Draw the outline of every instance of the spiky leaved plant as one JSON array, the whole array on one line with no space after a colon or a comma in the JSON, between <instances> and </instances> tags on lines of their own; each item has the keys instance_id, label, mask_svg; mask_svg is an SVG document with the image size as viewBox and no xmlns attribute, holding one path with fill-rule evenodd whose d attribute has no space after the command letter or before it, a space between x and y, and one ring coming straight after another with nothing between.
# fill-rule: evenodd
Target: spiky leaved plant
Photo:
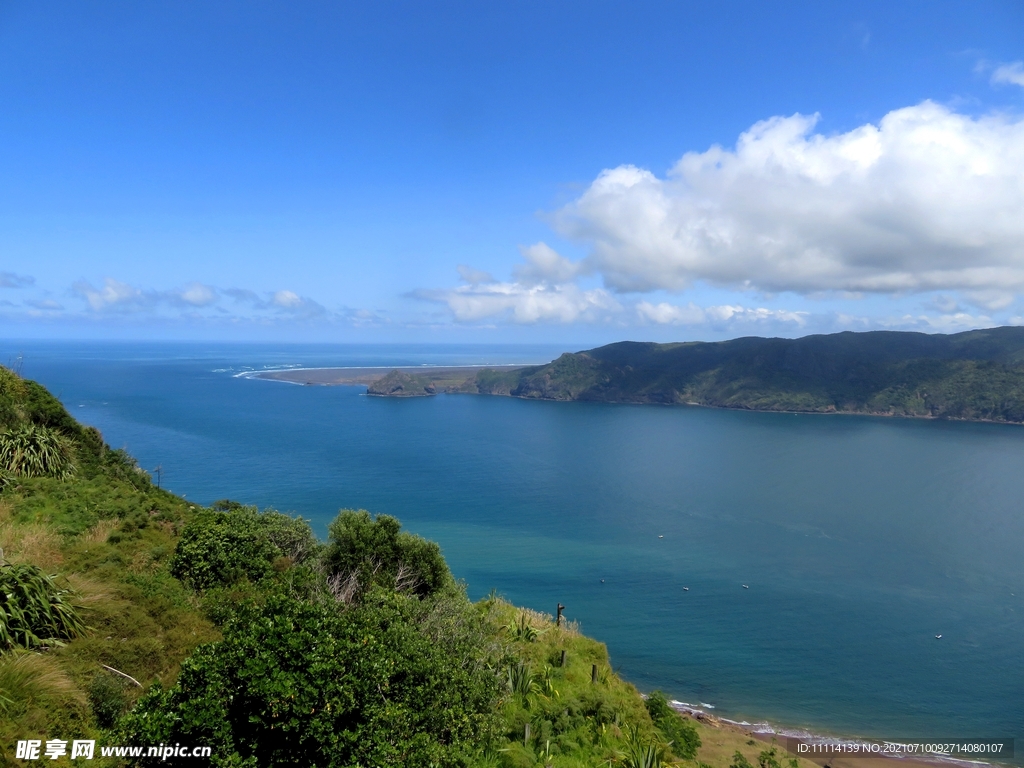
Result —
<instances>
[{"instance_id":1,"label":"spiky leaved plant","mask_svg":"<svg viewBox=\"0 0 1024 768\"><path fill-rule=\"evenodd\" d=\"M626 768L659 768L663 765L661 745L644 737L637 726L626 726L624 730L625 742L625 749L619 753L620 764Z\"/></svg>"},{"instance_id":2,"label":"spiky leaved plant","mask_svg":"<svg viewBox=\"0 0 1024 768\"><path fill-rule=\"evenodd\" d=\"M547 630L539 630L532 625L525 611L519 614L518 620L513 618L505 628L515 640L525 642L533 642Z\"/></svg>"},{"instance_id":3,"label":"spiky leaved plant","mask_svg":"<svg viewBox=\"0 0 1024 768\"><path fill-rule=\"evenodd\" d=\"M50 476L66 479L75 471L72 443L67 437L52 429L34 424L28 424L0 431L0 471L4 471L12 475L29 477Z\"/></svg>"},{"instance_id":4,"label":"spiky leaved plant","mask_svg":"<svg viewBox=\"0 0 1024 768\"><path fill-rule=\"evenodd\" d=\"M528 704L530 695L537 691L537 687L536 678L526 663L521 661L509 665L506 671L506 679L508 687L512 694L521 698L524 704Z\"/></svg>"},{"instance_id":5,"label":"spiky leaved plant","mask_svg":"<svg viewBox=\"0 0 1024 768\"><path fill-rule=\"evenodd\" d=\"M35 566L28 564L10 564L0 560L0 651L16 648L33 648L55 645L84 634L86 627L77 610L69 601L71 591L58 586L54 579Z\"/></svg>"}]
</instances>

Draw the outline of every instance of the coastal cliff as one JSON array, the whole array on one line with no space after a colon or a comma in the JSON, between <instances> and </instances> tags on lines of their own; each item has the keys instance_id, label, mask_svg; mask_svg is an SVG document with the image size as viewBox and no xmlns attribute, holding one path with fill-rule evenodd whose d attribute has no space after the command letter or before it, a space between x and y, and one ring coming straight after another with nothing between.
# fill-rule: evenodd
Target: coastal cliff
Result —
<instances>
[{"instance_id":1,"label":"coastal cliff","mask_svg":"<svg viewBox=\"0 0 1024 768\"><path fill-rule=\"evenodd\" d=\"M549 364L509 370L484 369L465 377L448 378L435 374L413 375L395 371L369 385L368 394L387 396L431 395L440 392L503 395L532 399L632 403L688 404L752 410L821 413L851 413L1024 423L1024 327L1004 327L949 335L900 332L849 332L792 339L748 337L721 342L653 343L623 342L561 356Z\"/></svg>"}]
</instances>

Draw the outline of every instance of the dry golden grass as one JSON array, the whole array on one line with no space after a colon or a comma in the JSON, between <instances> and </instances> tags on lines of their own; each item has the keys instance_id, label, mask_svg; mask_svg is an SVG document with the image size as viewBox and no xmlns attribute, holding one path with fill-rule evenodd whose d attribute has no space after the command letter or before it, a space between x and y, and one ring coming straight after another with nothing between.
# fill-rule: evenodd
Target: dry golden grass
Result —
<instances>
[{"instance_id":1,"label":"dry golden grass","mask_svg":"<svg viewBox=\"0 0 1024 768\"><path fill-rule=\"evenodd\" d=\"M537 630L548 631L557 631L569 637L576 637L581 635L579 622L562 618L561 627L556 628L555 619L552 615L528 608L518 608L506 603L517 612L515 617L525 616L528 624Z\"/></svg>"},{"instance_id":2,"label":"dry golden grass","mask_svg":"<svg viewBox=\"0 0 1024 768\"><path fill-rule=\"evenodd\" d=\"M0 688L10 699L23 702L27 701L54 700L71 703L82 704L85 700L84 694L60 667L55 657L33 652L13 652L0 656Z\"/></svg>"},{"instance_id":3,"label":"dry golden grass","mask_svg":"<svg viewBox=\"0 0 1024 768\"><path fill-rule=\"evenodd\" d=\"M764 750L772 746L770 741L765 742L764 737L756 737L743 727L720 722L716 727L696 720L692 720L698 731L702 745L697 754L697 760L717 768L721 768L732 764L734 752L740 751L754 766L758 765L758 756ZM780 738L776 744L777 753L776 757L785 767L793 757L786 752L784 738ZM801 758L798 762L799 768L820 768L816 764Z\"/></svg>"},{"instance_id":4,"label":"dry golden grass","mask_svg":"<svg viewBox=\"0 0 1024 768\"><path fill-rule=\"evenodd\" d=\"M119 521L115 518L102 520L82 534L79 538L80 541L89 544L100 544L106 542L109 535L119 524Z\"/></svg>"},{"instance_id":5,"label":"dry golden grass","mask_svg":"<svg viewBox=\"0 0 1024 768\"><path fill-rule=\"evenodd\" d=\"M3 556L10 562L30 563L45 569L57 567L63 562L60 537L47 526L37 523L17 523L13 518L11 504L0 502L0 548L3 552Z\"/></svg>"},{"instance_id":6,"label":"dry golden grass","mask_svg":"<svg viewBox=\"0 0 1024 768\"><path fill-rule=\"evenodd\" d=\"M103 582L78 574L68 574L67 582L75 594L74 604L88 609L105 603L112 599L112 593Z\"/></svg>"}]
</instances>

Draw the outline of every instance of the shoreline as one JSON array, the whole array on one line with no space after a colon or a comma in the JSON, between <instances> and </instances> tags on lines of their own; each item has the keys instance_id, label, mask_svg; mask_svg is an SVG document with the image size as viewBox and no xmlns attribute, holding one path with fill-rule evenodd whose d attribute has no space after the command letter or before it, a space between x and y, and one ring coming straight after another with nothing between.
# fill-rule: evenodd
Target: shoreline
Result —
<instances>
[{"instance_id":1,"label":"shoreline","mask_svg":"<svg viewBox=\"0 0 1024 768\"><path fill-rule=\"evenodd\" d=\"M380 372L398 371L407 374L428 375L432 373L444 373L452 376L487 369L509 371L541 364L468 365L448 366L430 365L403 367L385 366L294 368L246 371L234 374L234 378L251 378L307 386L369 385L381 378ZM439 394L472 394L551 402L590 402L620 405L685 406L739 412L818 416L847 416L986 424L1021 427L1024 422L934 416L921 414L900 414L864 411L807 411L737 407L693 402L652 402L637 400L566 400L526 397L516 395L459 391L436 393ZM311 371L315 375L300 375ZM430 396L425 393L415 396Z\"/></svg>"},{"instance_id":2,"label":"shoreline","mask_svg":"<svg viewBox=\"0 0 1024 768\"><path fill-rule=\"evenodd\" d=\"M389 372L397 370L402 373L418 375L445 374L449 376L470 375L481 370L498 369L505 371L515 370L537 364L522 364L435 365L428 365L397 367L392 365L384 366L370 366L290 368L257 370L233 374L233 378L250 378L308 386L368 385L381 378Z\"/></svg>"},{"instance_id":3,"label":"shoreline","mask_svg":"<svg viewBox=\"0 0 1024 768\"><path fill-rule=\"evenodd\" d=\"M711 729L721 729L727 732L739 733L767 744L775 744L786 759L796 757L826 768L892 768L895 764L917 768L935 768L939 766L958 766L962 768L977 768L981 766L1007 766L1020 765L1011 760L1003 761L959 758L940 754L923 755L919 754L877 753L870 756L831 756L807 754L800 755L790 752L787 745L790 740L798 740L804 744L841 745L857 747L881 743L887 740L861 737L845 737L818 733L802 728L788 728L765 721L751 722L733 720L715 715L700 706L672 699L669 704L675 711ZM891 739L897 743L912 740Z\"/></svg>"}]
</instances>

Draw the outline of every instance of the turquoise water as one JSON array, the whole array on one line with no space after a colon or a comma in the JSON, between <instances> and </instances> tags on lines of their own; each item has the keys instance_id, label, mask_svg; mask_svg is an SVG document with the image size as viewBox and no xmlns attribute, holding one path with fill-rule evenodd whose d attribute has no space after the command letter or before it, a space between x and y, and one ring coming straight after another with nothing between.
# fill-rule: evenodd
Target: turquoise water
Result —
<instances>
[{"instance_id":1,"label":"turquoise water","mask_svg":"<svg viewBox=\"0 0 1024 768\"><path fill-rule=\"evenodd\" d=\"M165 486L203 503L226 497L300 513L321 533L341 506L396 514L408 528L440 542L453 570L477 598L494 589L515 602L551 613L559 600L584 631L608 643L616 669L642 689L661 688L680 701L714 703L717 715L841 734L882 737L1014 737L1024 733L1024 429L994 425L722 411L701 408L530 402L503 398L459 396L398 400L365 397L362 387L303 387L235 376L244 369L288 365L460 364L544 361L563 350L550 348L83 345L0 342L4 361L24 350L23 373L55 390L76 417L101 429L110 444L127 447L147 469L161 464Z\"/></svg>"}]
</instances>

